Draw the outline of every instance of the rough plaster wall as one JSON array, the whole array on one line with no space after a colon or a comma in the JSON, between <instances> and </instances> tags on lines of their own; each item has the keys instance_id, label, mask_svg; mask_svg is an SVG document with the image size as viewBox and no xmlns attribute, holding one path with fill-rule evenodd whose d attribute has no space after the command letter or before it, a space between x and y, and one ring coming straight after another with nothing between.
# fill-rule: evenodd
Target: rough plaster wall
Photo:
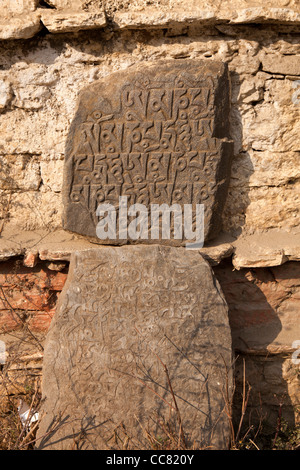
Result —
<instances>
[{"instance_id":1,"label":"rough plaster wall","mask_svg":"<svg viewBox=\"0 0 300 470\"><path fill-rule=\"evenodd\" d=\"M83 32L72 35L45 36L27 40L0 43L1 54L0 63L0 152L1 156L0 179L1 211L7 226L21 230L31 230L47 227L53 229L61 227L61 194L64 148L67 132L75 111L77 94L86 85L117 70L125 69L138 62L182 58L203 58L228 62L231 74L232 90L231 132L235 142L235 154L227 204L224 215L224 230L233 233L252 233L275 228L294 230L299 227L300 127L300 35L277 32L278 27L268 26L264 28L219 26L219 28L203 28L198 31L193 27L183 35L170 37L166 31Z\"/></svg>"}]
</instances>

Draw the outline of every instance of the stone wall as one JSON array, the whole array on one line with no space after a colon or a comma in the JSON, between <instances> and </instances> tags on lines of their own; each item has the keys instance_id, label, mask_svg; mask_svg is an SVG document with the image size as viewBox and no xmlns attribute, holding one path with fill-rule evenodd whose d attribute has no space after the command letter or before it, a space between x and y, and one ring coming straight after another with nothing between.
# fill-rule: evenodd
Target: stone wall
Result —
<instances>
[{"instance_id":1,"label":"stone wall","mask_svg":"<svg viewBox=\"0 0 300 470\"><path fill-rule=\"evenodd\" d=\"M282 266L233 270L230 261L226 260L214 268L215 274L220 283L229 307L229 318L232 332L233 344L237 359L235 372L237 386L239 391L236 395L236 400L240 404L244 376L243 369L243 361L245 361L246 381L252 388L248 405L249 421L256 422L261 418L265 418L270 430L276 427L280 402L284 403L283 416L291 424L299 423L299 365L294 364L292 358L293 350L292 345L296 338L300 338L299 323L300 265L295 262L288 262ZM240 416L237 409L236 417Z\"/></svg>"},{"instance_id":2,"label":"stone wall","mask_svg":"<svg viewBox=\"0 0 300 470\"><path fill-rule=\"evenodd\" d=\"M217 24L213 26L198 24L186 25L181 33L164 28L114 30L109 26L101 30L65 35L49 35L44 28L36 38L25 41L2 41L0 80L1 106L0 120L2 132L0 143L1 161L1 212L7 228L23 230L33 230L50 227L54 229L61 227L61 201L62 171L66 136L75 111L77 94L85 86L115 71L125 69L137 63L164 59L195 58L228 62L231 75L232 87L231 134L235 142L235 152L229 194L224 215L224 230L233 234L249 234L274 229L291 232L299 226L299 168L297 164L299 157L299 37L292 26L268 23L262 26Z\"/></svg>"},{"instance_id":3,"label":"stone wall","mask_svg":"<svg viewBox=\"0 0 300 470\"><path fill-rule=\"evenodd\" d=\"M239 357L236 364L237 387L242 384L242 364L245 357L247 378L252 387L253 407L257 412L260 398L272 427L277 418L279 402L285 402L287 419L292 423L300 419L295 410L300 405L299 380L299 365L292 362L293 342L300 340L299 321L299 304L300 214L299 210L300 176L300 14L298 0L257 1L241 0L222 2L191 0L183 7L178 0L84 1L69 2L65 0L6 0L0 15L0 257L1 298L0 303L0 322L6 343L13 349L15 335L38 340L42 344L60 291L67 275L64 269L72 251L90 246L87 241L63 231L61 223L62 210L61 193L66 135L75 113L78 93L85 85L142 62L184 59L219 60L228 63L231 80L231 135L234 141L234 155L229 190L223 217L223 234L201 251L213 266L229 305L234 347ZM40 370L42 348L24 348L25 365Z\"/></svg>"}]
</instances>

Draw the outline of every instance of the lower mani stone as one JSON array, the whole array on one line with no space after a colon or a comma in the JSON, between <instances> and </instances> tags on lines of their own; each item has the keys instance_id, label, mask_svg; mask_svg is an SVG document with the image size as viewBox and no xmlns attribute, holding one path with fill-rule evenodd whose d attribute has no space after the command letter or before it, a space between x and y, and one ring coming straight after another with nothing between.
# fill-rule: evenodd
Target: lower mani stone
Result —
<instances>
[{"instance_id":1,"label":"lower mani stone","mask_svg":"<svg viewBox=\"0 0 300 470\"><path fill-rule=\"evenodd\" d=\"M178 248L154 245L142 246L107 247L74 253L71 260L69 275L59 300L59 304L46 341L43 377L43 405L37 443L39 449L125 449L150 449L159 444L192 449L227 449L230 436L229 421L225 411L232 394L232 348L227 306L219 286L208 264L198 252Z\"/></svg>"}]
</instances>

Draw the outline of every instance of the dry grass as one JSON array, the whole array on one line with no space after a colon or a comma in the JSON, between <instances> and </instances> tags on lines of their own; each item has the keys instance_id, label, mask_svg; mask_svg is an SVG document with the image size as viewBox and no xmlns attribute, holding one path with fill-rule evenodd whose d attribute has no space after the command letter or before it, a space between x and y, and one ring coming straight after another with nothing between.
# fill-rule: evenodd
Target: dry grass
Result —
<instances>
[{"instance_id":1,"label":"dry grass","mask_svg":"<svg viewBox=\"0 0 300 470\"><path fill-rule=\"evenodd\" d=\"M40 385L41 363L43 354L42 335L38 334L32 332L27 321L29 313L25 311L15 309L12 304L11 299L14 289L26 292L28 286L20 279L17 286L13 286L10 290L0 284L0 299L1 303L9 313L12 323L16 323L19 325L17 329L12 331L4 327L0 331L1 339L5 340L6 352L6 362L0 365L0 450L29 450L33 448L37 427L37 423L30 427L28 426L32 415L39 409L41 397ZM25 402L30 408L28 419L28 423L22 424L18 410L21 401ZM17 277L17 262L12 272Z\"/></svg>"},{"instance_id":2,"label":"dry grass","mask_svg":"<svg viewBox=\"0 0 300 470\"><path fill-rule=\"evenodd\" d=\"M9 393L5 396L0 396L0 450L30 450L34 448L34 444L38 423L33 423L30 427L29 424L31 419L35 412L39 409L41 397L40 390L39 381L35 380L34 382L28 381L24 383L22 392L18 394ZM18 408L20 404L21 400L28 404L30 408L27 421L23 424L20 418ZM12 379L7 379L6 371L2 368L0 376L1 384L2 385L1 389L5 390L6 385L9 390L9 385L6 383Z\"/></svg>"},{"instance_id":3,"label":"dry grass","mask_svg":"<svg viewBox=\"0 0 300 470\"><path fill-rule=\"evenodd\" d=\"M9 374L9 364L1 365L0 378L2 393L0 397L0 450L31 450L35 448L38 423L34 423L31 427L23 426L19 416L18 407L21 399L30 406L28 422L35 412L39 411L41 403L40 377L31 377L26 379L22 386L14 384L15 392L11 392L12 380L16 380L16 376ZM264 436L263 431L264 427L263 417L258 425L242 426L251 389L244 381L242 403L242 407L238 424L234 425L232 416L229 412L232 408L232 403L227 403L225 409L230 423L231 437L230 450L300 450L300 425L291 430L288 425L281 417L281 412L279 406L277 426L272 435ZM159 416L152 417L158 431L154 434L149 429L143 428L143 432L150 450L199 450L192 445L187 444L185 436L179 409L174 394L173 401L175 412L172 419L165 419ZM131 450L131 438L123 423L115 429L110 443L120 449ZM81 449L80 436L74 436L73 450Z\"/></svg>"}]
</instances>

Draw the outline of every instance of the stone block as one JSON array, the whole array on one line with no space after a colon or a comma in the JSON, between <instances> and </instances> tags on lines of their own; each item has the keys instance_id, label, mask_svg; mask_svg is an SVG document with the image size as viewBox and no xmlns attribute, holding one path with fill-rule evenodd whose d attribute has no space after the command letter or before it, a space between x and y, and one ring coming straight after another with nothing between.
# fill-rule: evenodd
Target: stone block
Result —
<instances>
[{"instance_id":1,"label":"stone block","mask_svg":"<svg viewBox=\"0 0 300 470\"><path fill-rule=\"evenodd\" d=\"M46 339L43 375L43 406L38 438L39 449L71 449L76 440L81 449L122 449L122 443L111 439L115 432L126 435L128 449L151 449L145 431L158 440L163 433L162 426L168 426L176 435L182 427L181 443L189 448L208 448L227 449L230 434L229 422L225 412L225 396L232 400L232 367L231 336L224 297L207 262L197 253L180 247L152 246L105 247L73 254L68 278Z\"/></svg>"},{"instance_id":2,"label":"stone block","mask_svg":"<svg viewBox=\"0 0 300 470\"><path fill-rule=\"evenodd\" d=\"M233 149L229 134L229 79L226 65L217 61L185 60L174 60L154 63L143 63L136 67L113 74L93 84L82 91L75 117L71 125L66 147L63 195L64 199L63 227L67 230L95 238L99 243L124 244L124 238L116 236L116 240L96 238L96 228L99 218L95 215L99 204L110 204L118 211L120 207L120 196L127 197L127 205L143 204L148 210L152 204L178 205L182 210L185 204L204 204L204 239L214 238L220 230L222 210L225 202ZM164 240L161 236L160 241L167 244L181 245L187 238L184 233L181 239ZM144 242L142 237L138 242Z\"/></svg>"}]
</instances>

